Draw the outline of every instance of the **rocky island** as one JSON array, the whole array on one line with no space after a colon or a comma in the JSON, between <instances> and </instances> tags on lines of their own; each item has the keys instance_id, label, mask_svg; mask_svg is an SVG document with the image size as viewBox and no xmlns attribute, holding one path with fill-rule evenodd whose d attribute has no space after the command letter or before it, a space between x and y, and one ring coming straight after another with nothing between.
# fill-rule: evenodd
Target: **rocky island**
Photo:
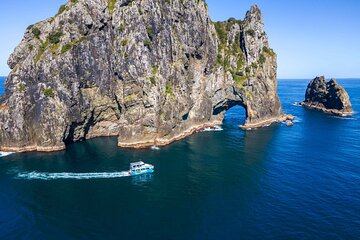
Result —
<instances>
[{"instance_id":1,"label":"rocky island","mask_svg":"<svg viewBox=\"0 0 360 240\"><path fill-rule=\"evenodd\" d=\"M248 11L244 20L230 19L224 22L211 22L206 3L202 0L71 0L61 7L55 16L28 27L22 40L8 60L11 71L5 83L5 93L0 100L0 151L54 151L64 149L68 143L100 136L117 136L119 147L144 147L154 145L163 145L191 134L201 128L222 123L225 111L238 104L246 109L246 120L244 128L262 127L276 121L284 121L289 117L284 115L277 93L277 68L276 55L269 45L261 13L256 4Z\"/></svg>"},{"instance_id":2,"label":"rocky island","mask_svg":"<svg viewBox=\"0 0 360 240\"><path fill-rule=\"evenodd\" d=\"M317 77L310 82L307 88L304 101L300 103L301 105L311 109L314 109L322 111L326 113L343 116L344 115L349 115L353 114L352 106L348 94L343 87L338 84L335 79L331 79L328 83L323 75L322 77Z\"/></svg>"}]
</instances>

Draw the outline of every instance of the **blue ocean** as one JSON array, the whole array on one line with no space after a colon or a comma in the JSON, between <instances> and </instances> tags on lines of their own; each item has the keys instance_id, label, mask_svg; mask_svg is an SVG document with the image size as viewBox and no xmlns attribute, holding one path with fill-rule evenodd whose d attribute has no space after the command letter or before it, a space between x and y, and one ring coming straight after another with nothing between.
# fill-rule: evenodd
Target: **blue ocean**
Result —
<instances>
[{"instance_id":1,"label":"blue ocean","mask_svg":"<svg viewBox=\"0 0 360 240\"><path fill-rule=\"evenodd\" d=\"M0 95L2 95L4 91L4 83L6 79L6 77L0 77Z\"/></svg>"},{"instance_id":2,"label":"blue ocean","mask_svg":"<svg viewBox=\"0 0 360 240\"><path fill-rule=\"evenodd\" d=\"M160 149L135 150L117 148L117 138L99 138L69 145L65 151L53 153L18 153L0 158L0 239L205 239L312 239L360 239L360 121L360 79L337 80L348 91L356 114L348 117L335 117L293 105L302 100L309 80L279 80L278 88L284 112L297 116L293 128L280 123L259 130L243 131L237 126L245 121L245 113L241 107L234 107L228 111L221 131L211 131L199 133ZM154 174L126 177L122 173L129 168L129 164L140 159L155 166Z\"/></svg>"}]
</instances>

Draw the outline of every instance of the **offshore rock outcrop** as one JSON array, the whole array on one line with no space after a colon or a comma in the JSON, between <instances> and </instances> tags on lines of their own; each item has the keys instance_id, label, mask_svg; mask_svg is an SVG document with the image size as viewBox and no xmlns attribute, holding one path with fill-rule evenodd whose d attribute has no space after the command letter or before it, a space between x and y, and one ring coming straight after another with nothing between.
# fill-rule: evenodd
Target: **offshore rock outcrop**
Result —
<instances>
[{"instance_id":1,"label":"offshore rock outcrop","mask_svg":"<svg viewBox=\"0 0 360 240\"><path fill-rule=\"evenodd\" d=\"M301 102L301 105L305 107L322 111L326 113L337 115L349 115L353 113L352 106L350 101L349 96L345 89L338 84L335 79L332 79L328 82L326 82L325 77L321 76L322 77L317 77L310 82L307 88L305 96L305 101Z\"/></svg>"},{"instance_id":2,"label":"offshore rock outcrop","mask_svg":"<svg viewBox=\"0 0 360 240\"><path fill-rule=\"evenodd\" d=\"M225 22L214 23L210 20L206 3L201 0L135 0L72 0L60 8L56 16L28 27L23 40L7 61L12 70L6 81L6 89L0 103L0 151L51 151L64 149L67 143L100 136L118 136L119 147L140 147L166 144L195 132L199 128L221 123L225 111L238 104L246 109L246 127L259 127L284 118L277 92L276 69L276 54L270 49L260 9L253 5L243 21L231 19Z\"/></svg>"}]
</instances>

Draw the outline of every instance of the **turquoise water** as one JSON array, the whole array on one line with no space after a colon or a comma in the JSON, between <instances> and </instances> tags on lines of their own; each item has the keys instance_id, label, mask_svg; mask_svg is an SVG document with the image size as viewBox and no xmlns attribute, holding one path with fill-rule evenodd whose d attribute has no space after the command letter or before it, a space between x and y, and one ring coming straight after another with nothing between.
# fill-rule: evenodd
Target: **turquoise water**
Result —
<instances>
[{"instance_id":1,"label":"turquoise water","mask_svg":"<svg viewBox=\"0 0 360 240\"><path fill-rule=\"evenodd\" d=\"M0 159L0 239L355 239L360 237L360 129L359 114L344 118L334 117L292 105L296 101L302 101L308 80L280 80L279 92L285 112L297 116L294 127L287 127L281 124L258 130L244 132L237 127L244 119L244 110L237 106L228 112L221 131L199 133L158 150L133 150L116 148L116 138L100 138L70 145L66 151L51 154L37 153L14 154ZM129 169L129 163L140 159L155 166L154 174L125 178L121 172ZM349 92L356 113L360 110L360 80L339 80ZM39 175L48 180L38 180Z\"/></svg>"}]
</instances>

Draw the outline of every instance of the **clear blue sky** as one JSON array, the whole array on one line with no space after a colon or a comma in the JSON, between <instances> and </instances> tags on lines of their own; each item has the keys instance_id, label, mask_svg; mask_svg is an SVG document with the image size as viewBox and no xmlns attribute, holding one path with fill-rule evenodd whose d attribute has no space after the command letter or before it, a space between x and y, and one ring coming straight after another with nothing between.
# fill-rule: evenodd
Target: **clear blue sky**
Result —
<instances>
[{"instance_id":1,"label":"clear blue sky","mask_svg":"<svg viewBox=\"0 0 360 240\"><path fill-rule=\"evenodd\" d=\"M278 78L311 78L317 75L325 75L329 77L360 77L360 0L332 0L278 0L274 1L266 0L256 0L264 15L266 31L269 35L271 47L278 53ZM36 22L52 16L56 13L60 5L66 2L66 0L0 0L1 13L0 18L0 28L2 32L0 39L0 75L7 75L9 71L7 64L8 57L15 47L20 41L27 26ZM207 0L212 20L225 20L231 17L242 19L246 12L255 1L251 0Z\"/></svg>"}]
</instances>

